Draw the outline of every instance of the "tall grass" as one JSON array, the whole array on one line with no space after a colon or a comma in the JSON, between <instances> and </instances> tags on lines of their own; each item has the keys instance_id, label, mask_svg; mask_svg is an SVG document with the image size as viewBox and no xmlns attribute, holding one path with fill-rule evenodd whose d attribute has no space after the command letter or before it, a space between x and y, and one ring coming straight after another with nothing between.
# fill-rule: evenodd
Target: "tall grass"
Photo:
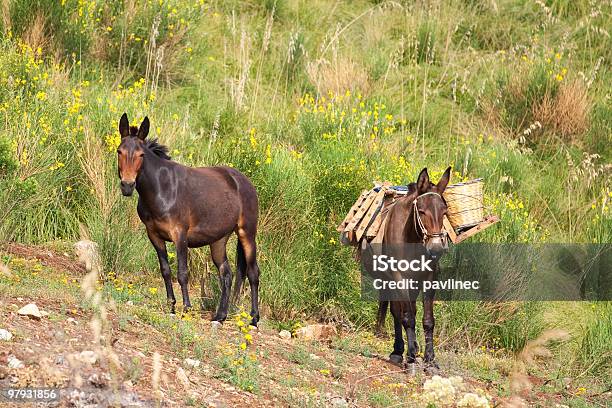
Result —
<instances>
[{"instance_id":1,"label":"tall grass","mask_svg":"<svg viewBox=\"0 0 612 408\"><path fill-rule=\"evenodd\" d=\"M155 257L135 212L135 199L119 198L116 175L117 120L124 111L137 123L147 114L152 120L152 135L168 145L173 159L189 165L230 165L246 173L257 187L261 203L259 243L264 315L279 319L317 318L359 327L372 325L374 306L359 300L359 271L350 250L340 246L335 228L358 194L378 179L400 184L412 182L422 167L428 166L435 181L446 166L453 165L452 181L485 177L487 210L500 215L503 222L474 238L489 242L610 242L610 110L605 86L609 81L609 41L601 30L610 24L609 5L597 5L590 15L566 2L556 2L545 9L504 2L433 2L425 12L415 12L417 6L402 2L356 2L346 3L269 1L204 3L172 0L157 2L89 2L30 2L32 9L44 9L43 18L23 11L24 2L11 2L3 17L0 64L0 234L3 239L35 243L88 237L99 244L105 271L157 274ZM516 351L549 324L542 316L547 304L506 304L452 303L438 307L441 343L490 344ZM609 327L606 319L590 321L583 334L584 366L602 350ZM204 251L190 262L194 276L206 270Z\"/></svg>"}]
</instances>

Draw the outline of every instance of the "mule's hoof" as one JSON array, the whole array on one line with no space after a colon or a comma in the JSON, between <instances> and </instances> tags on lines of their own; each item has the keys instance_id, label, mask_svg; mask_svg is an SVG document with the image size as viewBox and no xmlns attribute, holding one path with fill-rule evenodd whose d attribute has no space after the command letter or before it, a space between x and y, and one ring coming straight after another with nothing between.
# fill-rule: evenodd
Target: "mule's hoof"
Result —
<instances>
[{"instance_id":1,"label":"mule's hoof","mask_svg":"<svg viewBox=\"0 0 612 408\"><path fill-rule=\"evenodd\" d=\"M217 313L217 314L213 315L215 316L210 320L215 321L221 323L222 323L226 320L227 316L228 315L225 315Z\"/></svg>"},{"instance_id":2,"label":"mule's hoof","mask_svg":"<svg viewBox=\"0 0 612 408\"><path fill-rule=\"evenodd\" d=\"M401 355L394 354L390 354L389 358L389 362L396 365L401 366L403 361L403 356Z\"/></svg>"},{"instance_id":3,"label":"mule's hoof","mask_svg":"<svg viewBox=\"0 0 612 408\"><path fill-rule=\"evenodd\" d=\"M424 362L424 372L428 375L436 375L440 374L440 369L438 364L434 361Z\"/></svg>"},{"instance_id":4,"label":"mule's hoof","mask_svg":"<svg viewBox=\"0 0 612 408\"><path fill-rule=\"evenodd\" d=\"M412 376L416 376L417 370L417 364L413 362L414 363L407 363L405 366L405 368L407 375Z\"/></svg>"}]
</instances>

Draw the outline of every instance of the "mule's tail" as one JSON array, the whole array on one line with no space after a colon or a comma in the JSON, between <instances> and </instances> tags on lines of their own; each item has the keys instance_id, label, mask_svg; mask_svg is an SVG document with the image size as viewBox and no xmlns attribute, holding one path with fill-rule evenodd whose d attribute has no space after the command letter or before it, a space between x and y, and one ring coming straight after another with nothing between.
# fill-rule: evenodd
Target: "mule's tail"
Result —
<instances>
[{"instance_id":1,"label":"mule's tail","mask_svg":"<svg viewBox=\"0 0 612 408\"><path fill-rule=\"evenodd\" d=\"M375 335L379 337L386 338L387 336L385 325L386 317L389 305L389 301L379 300L376 325L375 328Z\"/></svg>"},{"instance_id":2,"label":"mule's tail","mask_svg":"<svg viewBox=\"0 0 612 408\"><path fill-rule=\"evenodd\" d=\"M233 303L235 304L238 299L240 295L242 286L246 278L247 274L247 264L244 249L242 243L237 239L236 264L237 271L235 279L233 297Z\"/></svg>"}]
</instances>

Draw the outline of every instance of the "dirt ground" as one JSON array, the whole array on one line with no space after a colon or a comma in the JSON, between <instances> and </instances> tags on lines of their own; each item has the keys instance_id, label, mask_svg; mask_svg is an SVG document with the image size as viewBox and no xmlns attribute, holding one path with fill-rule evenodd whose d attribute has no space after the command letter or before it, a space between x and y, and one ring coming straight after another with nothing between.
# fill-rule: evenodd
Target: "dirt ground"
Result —
<instances>
[{"instance_id":1,"label":"dirt ground","mask_svg":"<svg viewBox=\"0 0 612 408\"><path fill-rule=\"evenodd\" d=\"M248 328L239 315L220 325L213 324L202 314L172 315L165 311L162 290L152 286L151 282L125 282L117 278L110 284L98 283L110 299L102 315L84 299L79 284L85 271L71 256L45 249L13 245L4 246L1 259L8 266L0 276L0 328L13 334L10 340L0 340L0 388L49 387L61 389L59 401L41 406L82 407L114 406L121 407L177 406L222 407L246 406L259 407L294 406L425 406L423 384L432 378L418 368L415 376L387 362L385 354L391 346L391 340L380 340L366 333L345 333L320 341L280 338L278 326L264 320L257 330ZM473 393L487 398L489 406L500 406L511 402L507 388L512 362L508 357L484 353L464 356L448 352L438 352L442 378L461 376L463 381L456 388L457 394ZM524 394L527 406L561 406L566 396L558 392L542 392L548 379L532 375L529 379L535 386L532 392ZM31 302L48 315L38 318L19 315L18 310ZM14 404L0 399L0 405ZM473 375L476 366L483 366Z\"/></svg>"}]
</instances>

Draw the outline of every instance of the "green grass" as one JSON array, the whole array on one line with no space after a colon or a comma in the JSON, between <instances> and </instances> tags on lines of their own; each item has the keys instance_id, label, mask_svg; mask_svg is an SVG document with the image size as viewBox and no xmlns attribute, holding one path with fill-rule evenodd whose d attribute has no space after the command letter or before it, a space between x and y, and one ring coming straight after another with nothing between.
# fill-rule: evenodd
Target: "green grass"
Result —
<instances>
[{"instance_id":1,"label":"green grass","mask_svg":"<svg viewBox=\"0 0 612 408\"><path fill-rule=\"evenodd\" d=\"M486 242L610 242L610 108L605 86L610 82L610 38L600 31L610 26L610 4L549 0L547 8L522 2L449 1L418 12L408 2L338 2L242 1L200 3L168 0L149 8L137 0L129 11L121 1L50 2L42 1L11 1L0 48L0 238L29 244L89 238L99 243L105 271L114 271L126 282L139 275L157 276L157 261L135 212L136 200L120 198L115 161L118 118L125 110L135 124L147 114L152 121L152 134L170 147L172 158L189 165L229 164L251 177L258 191L261 204L259 234L262 309L265 317L290 322L319 318L366 330L372 327L375 305L360 301L359 271L350 249L340 246L335 228L360 192L378 179L407 184L427 165L436 180L447 165L453 165L453 181L484 177L487 210L500 215L502 222L474 238ZM451 349L450 340L516 351L551 324L541 317L555 304L507 304L497 308L475 303L454 303L437 306L437 329L441 342ZM572 363L591 373L601 371L611 324L609 307L596 319L591 311L581 322L584 326L567 350L581 355ZM576 81L587 94L587 127L565 135L554 121L545 121L541 113L544 97L555 98ZM44 41L36 43L32 34L37 10L44 10ZM194 277L204 272L206 255L197 255L190 262ZM120 302L132 297L111 287L110 294ZM151 42L152 25L157 26L154 48ZM324 69L313 75L317 60ZM566 304L568 313L580 307ZM570 120L584 110L567 114Z\"/></svg>"}]
</instances>

